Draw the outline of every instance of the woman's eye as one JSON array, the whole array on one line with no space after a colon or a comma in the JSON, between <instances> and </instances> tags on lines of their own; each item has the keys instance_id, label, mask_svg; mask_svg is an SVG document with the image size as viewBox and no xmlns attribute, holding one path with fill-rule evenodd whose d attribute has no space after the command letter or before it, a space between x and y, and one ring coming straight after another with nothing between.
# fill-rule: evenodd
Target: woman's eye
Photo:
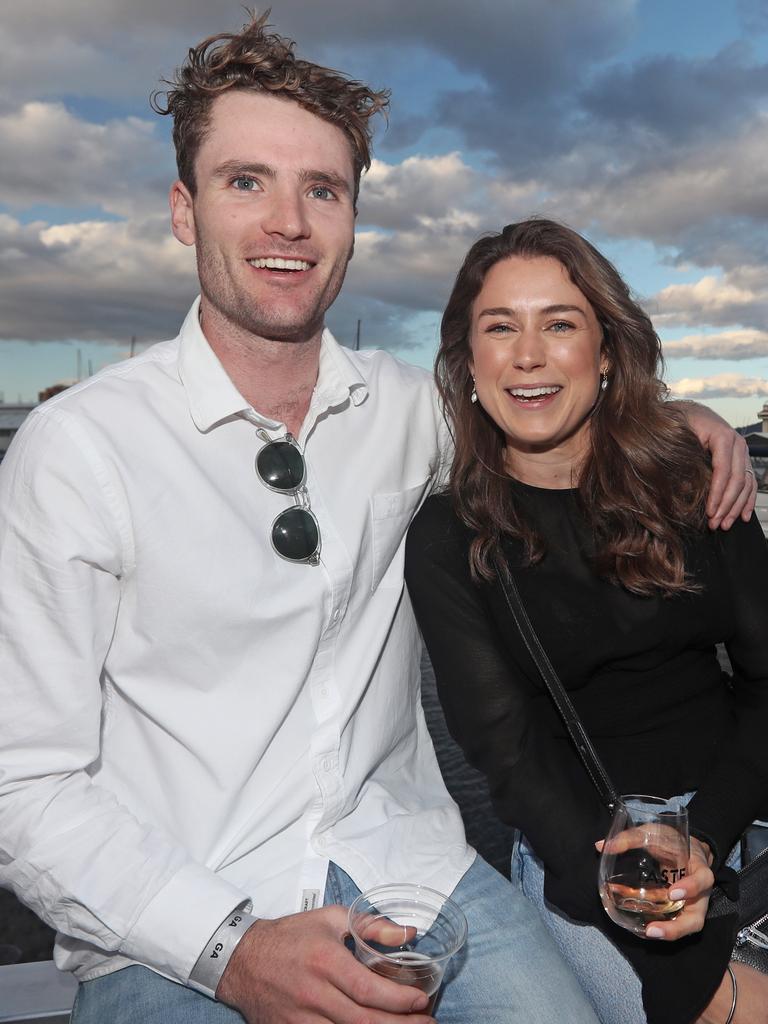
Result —
<instances>
[{"instance_id":1,"label":"woman's eye","mask_svg":"<svg viewBox=\"0 0 768 1024\"><path fill-rule=\"evenodd\" d=\"M564 333L569 330L573 328L573 326L571 323L564 321L557 321L550 326L550 329L555 333Z\"/></svg>"},{"instance_id":2,"label":"woman's eye","mask_svg":"<svg viewBox=\"0 0 768 1024\"><path fill-rule=\"evenodd\" d=\"M505 334L511 330L508 324L502 324L495 324L488 328L488 333Z\"/></svg>"}]
</instances>

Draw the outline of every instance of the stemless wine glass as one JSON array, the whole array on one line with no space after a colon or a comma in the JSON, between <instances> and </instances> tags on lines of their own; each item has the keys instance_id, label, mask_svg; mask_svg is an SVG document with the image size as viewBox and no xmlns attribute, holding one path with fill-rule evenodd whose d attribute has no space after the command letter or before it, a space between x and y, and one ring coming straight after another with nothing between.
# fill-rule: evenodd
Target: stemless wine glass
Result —
<instances>
[{"instance_id":1,"label":"stemless wine glass","mask_svg":"<svg viewBox=\"0 0 768 1024\"><path fill-rule=\"evenodd\" d=\"M669 899L669 893L685 875L689 858L688 808L677 798L667 799L645 795L627 795L621 797L615 808L612 824L604 843L599 870L599 890L603 905L609 917L620 926L642 936L648 923L674 919L684 907L684 899Z\"/></svg>"}]
</instances>

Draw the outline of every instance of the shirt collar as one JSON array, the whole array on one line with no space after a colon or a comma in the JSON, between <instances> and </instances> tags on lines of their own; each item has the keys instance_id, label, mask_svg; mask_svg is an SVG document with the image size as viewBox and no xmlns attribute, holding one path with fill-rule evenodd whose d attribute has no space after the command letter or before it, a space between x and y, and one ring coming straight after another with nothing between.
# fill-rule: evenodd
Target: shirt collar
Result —
<instances>
[{"instance_id":1,"label":"shirt collar","mask_svg":"<svg viewBox=\"0 0 768 1024\"><path fill-rule=\"evenodd\" d=\"M322 332L318 376L311 405L318 414L351 399L353 405L358 406L364 401L368 393L368 385L350 352L339 344L327 328Z\"/></svg>"},{"instance_id":2,"label":"shirt collar","mask_svg":"<svg viewBox=\"0 0 768 1024\"><path fill-rule=\"evenodd\" d=\"M206 339L200 324L199 315L200 297L193 304L180 329L179 374L187 395L192 419L199 430L204 432L229 418L246 414L248 419L269 430L279 430L283 424L266 417L252 409L234 385ZM355 407L363 402L368 392L367 382L347 351L338 344L331 333L325 328L321 341L318 377L310 407L315 416L350 399Z\"/></svg>"}]
</instances>

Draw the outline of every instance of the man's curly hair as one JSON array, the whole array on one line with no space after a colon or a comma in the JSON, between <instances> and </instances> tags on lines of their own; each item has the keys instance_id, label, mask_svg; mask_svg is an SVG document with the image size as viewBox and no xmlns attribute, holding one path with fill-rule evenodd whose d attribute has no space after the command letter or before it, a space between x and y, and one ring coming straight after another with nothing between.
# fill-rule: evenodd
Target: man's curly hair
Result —
<instances>
[{"instance_id":1,"label":"man's curly hair","mask_svg":"<svg viewBox=\"0 0 768 1024\"><path fill-rule=\"evenodd\" d=\"M353 157L356 201L362 171L369 169L371 162L371 117L378 112L386 114L389 102L389 90L376 91L334 70L297 58L294 53L295 42L267 30L270 9L263 14L255 17L237 34L219 34L208 38L189 50L188 57L172 79L163 81L170 88L153 93L151 103L155 112L173 117L173 136L179 177L194 196L196 189L194 163L200 146L210 126L211 106L216 97L231 89L264 92L292 100L303 108L341 129L349 140Z\"/></svg>"}]
</instances>

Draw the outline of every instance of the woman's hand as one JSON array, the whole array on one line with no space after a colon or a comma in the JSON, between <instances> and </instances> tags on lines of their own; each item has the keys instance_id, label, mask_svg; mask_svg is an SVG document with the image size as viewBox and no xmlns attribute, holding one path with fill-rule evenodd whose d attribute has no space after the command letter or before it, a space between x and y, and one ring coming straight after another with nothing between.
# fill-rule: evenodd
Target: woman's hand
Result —
<instances>
[{"instance_id":1,"label":"woman's hand","mask_svg":"<svg viewBox=\"0 0 768 1024\"><path fill-rule=\"evenodd\" d=\"M645 929L645 937L653 939L671 941L700 931L703 927L714 882L714 876L710 868L713 859L708 845L691 836L689 861L686 866L686 875L670 887L669 898L674 900L685 899L685 906L674 920L650 922ZM613 838L611 848L618 852L634 848L632 829ZM663 832L660 828L656 846L650 848L650 852L656 856L663 852ZM598 852L602 852L605 841L600 839L595 845Z\"/></svg>"},{"instance_id":2,"label":"woman's hand","mask_svg":"<svg viewBox=\"0 0 768 1024\"><path fill-rule=\"evenodd\" d=\"M703 928L714 881L714 876L710 868L712 857L707 845L694 837L690 838L690 858L687 865L686 874L680 881L674 884L669 893L670 899L685 899L685 906L676 919L664 922L652 922L646 926L645 935L649 938L670 941L698 932Z\"/></svg>"}]
</instances>

